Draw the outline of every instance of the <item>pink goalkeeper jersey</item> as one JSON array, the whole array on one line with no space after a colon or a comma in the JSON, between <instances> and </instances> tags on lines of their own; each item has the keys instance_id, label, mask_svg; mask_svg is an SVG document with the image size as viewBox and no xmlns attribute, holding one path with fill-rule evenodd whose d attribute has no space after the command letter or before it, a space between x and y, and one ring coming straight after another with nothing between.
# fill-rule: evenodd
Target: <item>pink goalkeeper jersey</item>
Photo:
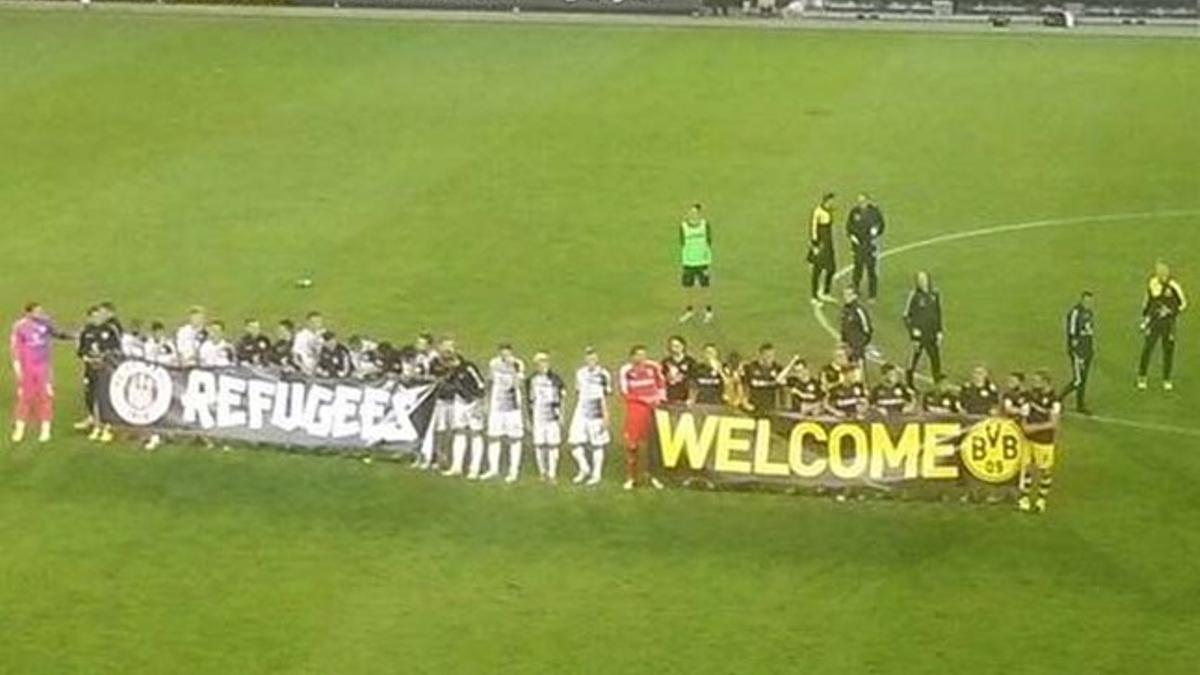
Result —
<instances>
[{"instance_id":1,"label":"pink goalkeeper jersey","mask_svg":"<svg viewBox=\"0 0 1200 675\"><path fill-rule=\"evenodd\" d=\"M30 369L39 368L48 368L50 364L53 338L56 332L52 323L47 319L41 319L27 316L20 319L14 324L11 336L11 347L13 358L21 363L22 367Z\"/></svg>"}]
</instances>

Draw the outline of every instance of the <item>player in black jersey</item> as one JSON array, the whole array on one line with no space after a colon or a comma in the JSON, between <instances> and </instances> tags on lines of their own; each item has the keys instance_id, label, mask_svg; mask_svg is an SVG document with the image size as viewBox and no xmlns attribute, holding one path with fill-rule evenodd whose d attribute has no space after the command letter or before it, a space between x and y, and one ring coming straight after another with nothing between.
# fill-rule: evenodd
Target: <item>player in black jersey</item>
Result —
<instances>
[{"instance_id":1,"label":"player in black jersey","mask_svg":"<svg viewBox=\"0 0 1200 675\"><path fill-rule=\"evenodd\" d=\"M784 375L784 385L787 396L789 410L800 414L812 416L818 415L823 411L825 396L825 391L820 380L814 376L805 360L797 356L793 358Z\"/></svg>"},{"instance_id":2,"label":"player in black jersey","mask_svg":"<svg viewBox=\"0 0 1200 675\"><path fill-rule=\"evenodd\" d=\"M109 318L99 306L93 306L87 310L87 323L78 335L76 354L81 359L84 369L83 377L84 399L87 415L83 420L74 425L77 430L90 430L89 439L105 443L109 442L113 439L111 427L100 423L97 407L101 370L106 360L118 356L121 350L120 335L115 329Z\"/></svg>"},{"instance_id":3,"label":"player in black jersey","mask_svg":"<svg viewBox=\"0 0 1200 675\"><path fill-rule=\"evenodd\" d=\"M235 355L238 363L253 366L263 366L268 364L272 348L272 344L269 338L263 333L260 320L251 318L245 321L243 334L238 340L235 346Z\"/></svg>"},{"instance_id":4,"label":"player in black jersey","mask_svg":"<svg viewBox=\"0 0 1200 675\"><path fill-rule=\"evenodd\" d=\"M336 334L332 331L326 331L321 335L322 343L318 356L316 372L319 376L327 378L343 378L348 377L351 371L351 358L349 350L338 340Z\"/></svg>"},{"instance_id":5,"label":"player in black jersey","mask_svg":"<svg viewBox=\"0 0 1200 675\"><path fill-rule=\"evenodd\" d=\"M695 378L698 361L688 354L687 341L681 336L676 335L670 337L667 342L667 354L662 361L661 365L666 381L666 402L671 403L687 403L694 399Z\"/></svg>"},{"instance_id":6,"label":"player in black jersey","mask_svg":"<svg viewBox=\"0 0 1200 675\"><path fill-rule=\"evenodd\" d=\"M747 403L750 411L757 415L767 415L776 410L779 402L779 375L782 369L776 360L776 354L773 344L765 343L759 347L758 358L745 364L741 371L741 380L746 392Z\"/></svg>"},{"instance_id":7,"label":"player in black jersey","mask_svg":"<svg viewBox=\"0 0 1200 675\"><path fill-rule=\"evenodd\" d=\"M692 392L693 398L692 402L705 405L720 405L723 401L729 375L727 368L721 361L719 352L716 346L710 343L705 345L703 349L703 358L697 361L692 376L693 387Z\"/></svg>"},{"instance_id":8,"label":"player in black jersey","mask_svg":"<svg viewBox=\"0 0 1200 675\"><path fill-rule=\"evenodd\" d=\"M974 368L971 379L961 387L960 398L962 412L973 415L993 415L998 413L1001 407L1001 394L998 387L992 382L987 368L981 365Z\"/></svg>"},{"instance_id":9,"label":"player in black jersey","mask_svg":"<svg viewBox=\"0 0 1200 675\"><path fill-rule=\"evenodd\" d=\"M960 414L962 410L959 393L947 377L940 382L934 388L923 395L923 407L926 412L934 414Z\"/></svg>"},{"instance_id":10,"label":"player in black jersey","mask_svg":"<svg viewBox=\"0 0 1200 675\"><path fill-rule=\"evenodd\" d=\"M860 371L852 369L845 372L836 383L826 388L826 411L835 416L845 418L856 418L861 416L865 413L868 403L868 393L859 376Z\"/></svg>"},{"instance_id":11,"label":"player in black jersey","mask_svg":"<svg viewBox=\"0 0 1200 675\"><path fill-rule=\"evenodd\" d=\"M917 392L905 382L905 372L891 363L882 366L884 381L872 388L870 400L872 405L877 411L885 416L896 416L914 412L917 404Z\"/></svg>"},{"instance_id":12,"label":"player in black jersey","mask_svg":"<svg viewBox=\"0 0 1200 675\"><path fill-rule=\"evenodd\" d=\"M284 370L297 370L293 355L293 348L295 328L292 320L284 319L277 324L276 331L276 337L267 355L267 362L270 366Z\"/></svg>"},{"instance_id":13,"label":"player in black jersey","mask_svg":"<svg viewBox=\"0 0 1200 675\"><path fill-rule=\"evenodd\" d=\"M1001 398L1001 413L1005 416L1017 420L1023 420L1028 402L1028 393L1025 387L1025 374L1019 371L1015 371L1009 374L1006 386Z\"/></svg>"},{"instance_id":14,"label":"player in black jersey","mask_svg":"<svg viewBox=\"0 0 1200 675\"><path fill-rule=\"evenodd\" d=\"M1017 504L1022 511L1044 512L1052 485L1053 471L1056 459L1056 434L1061 412L1061 404L1057 393L1054 389L1046 372L1040 371L1034 376L1033 387L1029 390L1024 421L1024 428L1030 452L1030 461L1022 475L1021 486L1022 495Z\"/></svg>"}]
</instances>

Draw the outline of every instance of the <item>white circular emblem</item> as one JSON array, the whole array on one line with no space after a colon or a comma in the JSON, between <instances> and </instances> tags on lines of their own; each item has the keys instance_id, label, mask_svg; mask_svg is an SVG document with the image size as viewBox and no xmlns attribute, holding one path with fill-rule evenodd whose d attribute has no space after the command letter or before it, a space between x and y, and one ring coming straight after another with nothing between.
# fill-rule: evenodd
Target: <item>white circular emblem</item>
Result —
<instances>
[{"instance_id":1,"label":"white circular emblem","mask_svg":"<svg viewBox=\"0 0 1200 675\"><path fill-rule=\"evenodd\" d=\"M166 369L154 364L137 361L126 361L116 368L110 379L109 386L110 401L114 410L121 419L134 426L148 426L158 421L168 412L172 399L172 378Z\"/></svg>"}]
</instances>

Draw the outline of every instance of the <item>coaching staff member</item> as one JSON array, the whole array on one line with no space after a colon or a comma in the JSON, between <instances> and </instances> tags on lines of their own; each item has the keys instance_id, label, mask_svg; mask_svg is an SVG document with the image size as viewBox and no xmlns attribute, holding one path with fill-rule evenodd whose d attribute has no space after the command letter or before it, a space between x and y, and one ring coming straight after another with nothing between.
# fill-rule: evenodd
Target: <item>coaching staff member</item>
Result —
<instances>
[{"instance_id":1,"label":"coaching staff member","mask_svg":"<svg viewBox=\"0 0 1200 675\"><path fill-rule=\"evenodd\" d=\"M873 336L873 326L869 314L859 301L857 291L848 287L844 291L844 302L841 313L840 326L840 340L846 346L847 354L853 363L861 367L865 364L866 352Z\"/></svg>"},{"instance_id":2,"label":"coaching staff member","mask_svg":"<svg viewBox=\"0 0 1200 675\"><path fill-rule=\"evenodd\" d=\"M1075 393L1077 411L1084 414L1091 414L1086 405L1086 391L1094 355L1094 309L1093 292L1083 291L1079 300L1070 310L1066 319L1067 350L1072 370L1072 380L1060 395L1062 399L1070 394Z\"/></svg>"},{"instance_id":3,"label":"coaching staff member","mask_svg":"<svg viewBox=\"0 0 1200 675\"><path fill-rule=\"evenodd\" d=\"M1151 358L1156 344L1162 342L1163 390L1170 391L1174 388L1171 379L1174 359L1176 319L1187 307L1187 301L1182 287L1178 281L1172 277L1168 265L1163 262L1157 262L1153 276L1149 279L1143 311L1142 329L1145 335L1140 361L1137 388L1144 391L1147 387L1147 375Z\"/></svg>"},{"instance_id":4,"label":"coaching staff member","mask_svg":"<svg viewBox=\"0 0 1200 675\"><path fill-rule=\"evenodd\" d=\"M861 285L864 274L868 282L868 299L874 302L878 293L878 269L879 241L885 230L884 216L878 206L872 202L868 194L864 192L859 194L855 205L849 212L846 225L847 234L853 254L853 285L855 290L861 294Z\"/></svg>"},{"instance_id":5,"label":"coaching staff member","mask_svg":"<svg viewBox=\"0 0 1200 675\"><path fill-rule=\"evenodd\" d=\"M942 377L940 348L943 340L942 311L940 293L933 288L928 272L920 271L915 274L915 285L909 295L903 316L912 344L912 352L907 372L907 384L914 387L914 377L922 355L927 355L930 361L934 382L940 382Z\"/></svg>"},{"instance_id":6,"label":"coaching staff member","mask_svg":"<svg viewBox=\"0 0 1200 675\"><path fill-rule=\"evenodd\" d=\"M811 266L811 300L814 305L819 305L824 301L833 301L831 287L836 265L832 231L833 219L833 201L835 194L830 192L823 195L818 205L814 208L810 218L808 261Z\"/></svg>"}]
</instances>

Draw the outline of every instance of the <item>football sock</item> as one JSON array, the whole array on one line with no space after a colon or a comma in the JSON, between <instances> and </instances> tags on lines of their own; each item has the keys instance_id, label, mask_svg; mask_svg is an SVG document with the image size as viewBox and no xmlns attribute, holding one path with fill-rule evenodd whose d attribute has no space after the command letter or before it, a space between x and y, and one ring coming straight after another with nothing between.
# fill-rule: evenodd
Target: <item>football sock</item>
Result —
<instances>
[{"instance_id":1,"label":"football sock","mask_svg":"<svg viewBox=\"0 0 1200 675\"><path fill-rule=\"evenodd\" d=\"M572 451L572 455L577 465L579 474L583 476L586 476L590 474L590 468L585 450L582 446L576 446Z\"/></svg>"},{"instance_id":2,"label":"football sock","mask_svg":"<svg viewBox=\"0 0 1200 675\"><path fill-rule=\"evenodd\" d=\"M489 443L487 454L488 454L488 464L487 473L489 476L498 474L500 472L501 452L501 442L498 440L494 440Z\"/></svg>"},{"instance_id":3,"label":"football sock","mask_svg":"<svg viewBox=\"0 0 1200 675\"><path fill-rule=\"evenodd\" d=\"M509 447L509 467L507 476L509 480L516 480L519 476L522 459L522 445L520 441L513 441Z\"/></svg>"},{"instance_id":4,"label":"football sock","mask_svg":"<svg viewBox=\"0 0 1200 675\"><path fill-rule=\"evenodd\" d=\"M451 465L448 472L461 474L467 448L467 439L465 435L461 434L456 434L452 441L452 448Z\"/></svg>"},{"instance_id":5,"label":"football sock","mask_svg":"<svg viewBox=\"0 0 1200 675\"><path fill-rule=\"evenodd\" d=\"M560 450L556 447L551 447L547 449L546 463L547 475L551 480L556 479Z\"/></svg>"},{"instance_id":6,"label":"football sock","mask_svg":"<svg viewBox=\"0 0 1200 675\"><path fill-rule=\"evenodd\" d=\"M591 480L599 481L601 477L604 462L605 448L594 448L591 453Z\"/></svg>"},{"instance_id":7,"label":"football sock","mask_svg":"<svg viewBox=\"0 0 1200 675\"><path fill-rule=\"evenodd\" d=\"M483 453L478 451L474 446L471 447L468 476L473 478L479 476L482 468L483 460Z\"/></svg>"},{"instance_id":8,"label":"football sock","mask_svg":"<svg viewBox=\"0 0 1200 675\"><path fill-rule=\"evenodd\" d=\"M534 456L539 476L544 477L548 477L547 458L548 449L540 445L534 447Z\"/></svg>"}]
</instances>

